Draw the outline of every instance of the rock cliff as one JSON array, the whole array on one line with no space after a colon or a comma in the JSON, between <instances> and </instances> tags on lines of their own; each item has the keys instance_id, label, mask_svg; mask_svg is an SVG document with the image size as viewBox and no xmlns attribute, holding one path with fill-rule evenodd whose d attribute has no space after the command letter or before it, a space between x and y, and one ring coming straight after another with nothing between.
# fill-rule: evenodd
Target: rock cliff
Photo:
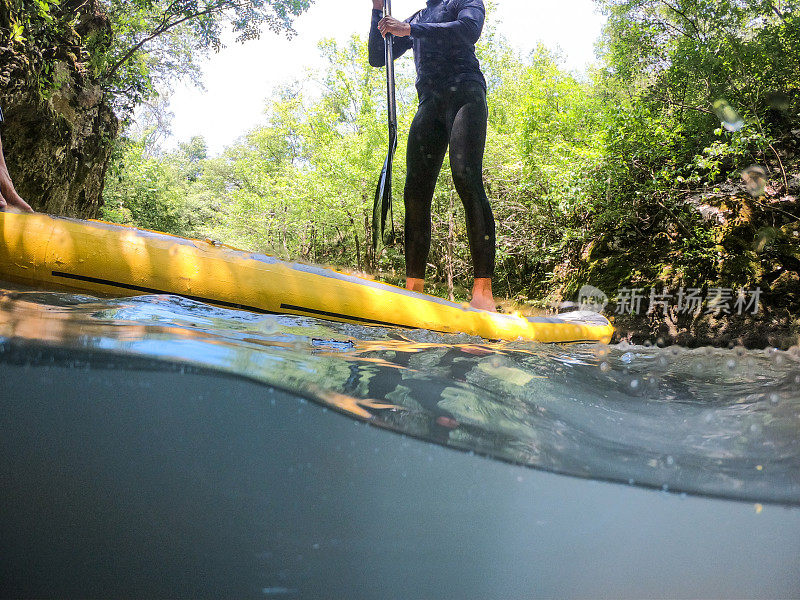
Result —
<instances>
[{"instance_id":1,"label":"rock cliff","mask_svg":"<svg viewBox=\"0 0 800 600\"><path fill-rule=\"evenodd\" d=\"M64 1L56 9L63 18L43 36L24 30L25 12L31 10L28 2L0 0L0 103L6 120L2 128L2 141L9 170L18 192L37 210L54 214L91 218L99 214L104 177L119 124L108 98L88 68L89 54L86 48L87 38L112 34L110 24L97 0Z\"/></svg>"}]
</instances>

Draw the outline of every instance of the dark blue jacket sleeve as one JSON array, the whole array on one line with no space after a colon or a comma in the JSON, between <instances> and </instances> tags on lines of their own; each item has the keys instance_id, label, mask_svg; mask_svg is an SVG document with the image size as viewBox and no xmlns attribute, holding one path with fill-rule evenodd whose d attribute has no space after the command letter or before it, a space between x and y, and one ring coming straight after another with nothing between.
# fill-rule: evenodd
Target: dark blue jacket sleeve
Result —
<instances>
[{"instance_id":1,"label":"dark blue jacket sleeve","mask_svg":"<svg viewBox=\"0 0 800 600\"><path fill-rule=\"evenodd\" d=\"M385 66L385 45L384 40L378 29L378 23L384 14L379 10L372 10L372 20L368 44L369 64L374 67L380 67ZM412 47L412 41L410 37L402 37L392 36L392 45L394 59L396 59Z\"/></svg>"},{"instance_id":2,"label":"dark blue jacket sleeve","mask_svg":"<svg viewBox=\"0 0 800 600\"><path fill-rule=\"evenodd\" d=\"M460 5L456 21L441 23L416 23L411 25L411 37L416 39L435 38L447 42L460 42L474 45L480 37L485 19L485 8L482 0L456 0Z\"/></svg>"}]
</instances>

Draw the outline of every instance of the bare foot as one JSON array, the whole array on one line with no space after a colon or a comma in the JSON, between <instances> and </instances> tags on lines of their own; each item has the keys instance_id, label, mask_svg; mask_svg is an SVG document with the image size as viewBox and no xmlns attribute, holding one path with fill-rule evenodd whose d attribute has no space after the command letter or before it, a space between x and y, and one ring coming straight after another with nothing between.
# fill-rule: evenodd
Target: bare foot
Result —
<instances>
[{"instance_id":1,"label":"bare foot","mask_svg":"<svg viewBox=\"0 0 800 600\"><path fill-rule=\"evenodd\" d=\"M406 289L409 290L422 293L424 290L424 279L412 278L406 278Z\"/></svg>"},{"instance_id":2,"label":"bare foot","mask_svg":"<svg viewBox=\"0 0 800 600\"><path fill-rule=\"evenodd\" d=\"M491 278L476 278L474 284L472 292L472 299L470 303L470 307L492 312L496 312L496 306L493 298L491 282Z\"/></svg>"}]
</instances>

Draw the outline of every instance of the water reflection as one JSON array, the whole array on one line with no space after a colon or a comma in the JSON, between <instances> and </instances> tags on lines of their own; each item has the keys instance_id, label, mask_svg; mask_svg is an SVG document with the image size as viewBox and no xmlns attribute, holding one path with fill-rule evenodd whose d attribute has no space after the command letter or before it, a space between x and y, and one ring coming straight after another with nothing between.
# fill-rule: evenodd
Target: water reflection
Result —
<instances>
[{"instance_id":1,"label":"water reflection","mask_svg":"<svg viewBox=\"0 0 800 600\"><path fill-rule=\"evenodd\" d=\"M543 469L664 489L761 501L800 504L800 349L787 352L592 345L548 345L518 342L489 343L476 337L358 326L291 316L268 316L217 308L168 295L109 300L70 294L7 290L0 293L0 361L15 359L37 364L45 360L46 347L132 354L182 364L198 365L252 379L311 399L371 424L456 448Z\"/></svg>"}]
</instances>

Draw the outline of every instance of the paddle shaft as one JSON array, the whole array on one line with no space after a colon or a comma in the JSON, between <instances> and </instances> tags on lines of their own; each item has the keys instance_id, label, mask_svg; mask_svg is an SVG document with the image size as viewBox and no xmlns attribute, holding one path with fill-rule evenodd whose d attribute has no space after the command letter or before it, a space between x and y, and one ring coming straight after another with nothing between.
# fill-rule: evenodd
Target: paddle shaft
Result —
<instances>
[{"instance_id":1,"label":"paddle shaft","mask_svg":"<svg viewBox=\"0 0 800 600\"><path fill-rule=\"evenodd\" d=\"M383 241L387 214L390 216L390 222L392 230L392 239L394 235L394 229L392 207L392 191L391 187L392 163L397 144L397 118L393 48L393 37L390 33L385 38L385 59L387 74L387 107L389 134L389 148L376 191L373 213L373 250L377 251L379 240ZM384 0L384 16L391 16L391 0Z\"/></svg>"},{"instance_id":2,"label":"paddle shaft","mask_svg":"<svg viewBox=\"0 0 800 600\"><path fill-rule=\"evenodd\" d=\"M397 126L397 119L394 64L393 49L393 35L388 33L385 37L385 51L386 59L387 83L388 121L390 136L396 138ZM391 16L391 0L384 0L384 16Z\"/></svg>"}]
</instances>

